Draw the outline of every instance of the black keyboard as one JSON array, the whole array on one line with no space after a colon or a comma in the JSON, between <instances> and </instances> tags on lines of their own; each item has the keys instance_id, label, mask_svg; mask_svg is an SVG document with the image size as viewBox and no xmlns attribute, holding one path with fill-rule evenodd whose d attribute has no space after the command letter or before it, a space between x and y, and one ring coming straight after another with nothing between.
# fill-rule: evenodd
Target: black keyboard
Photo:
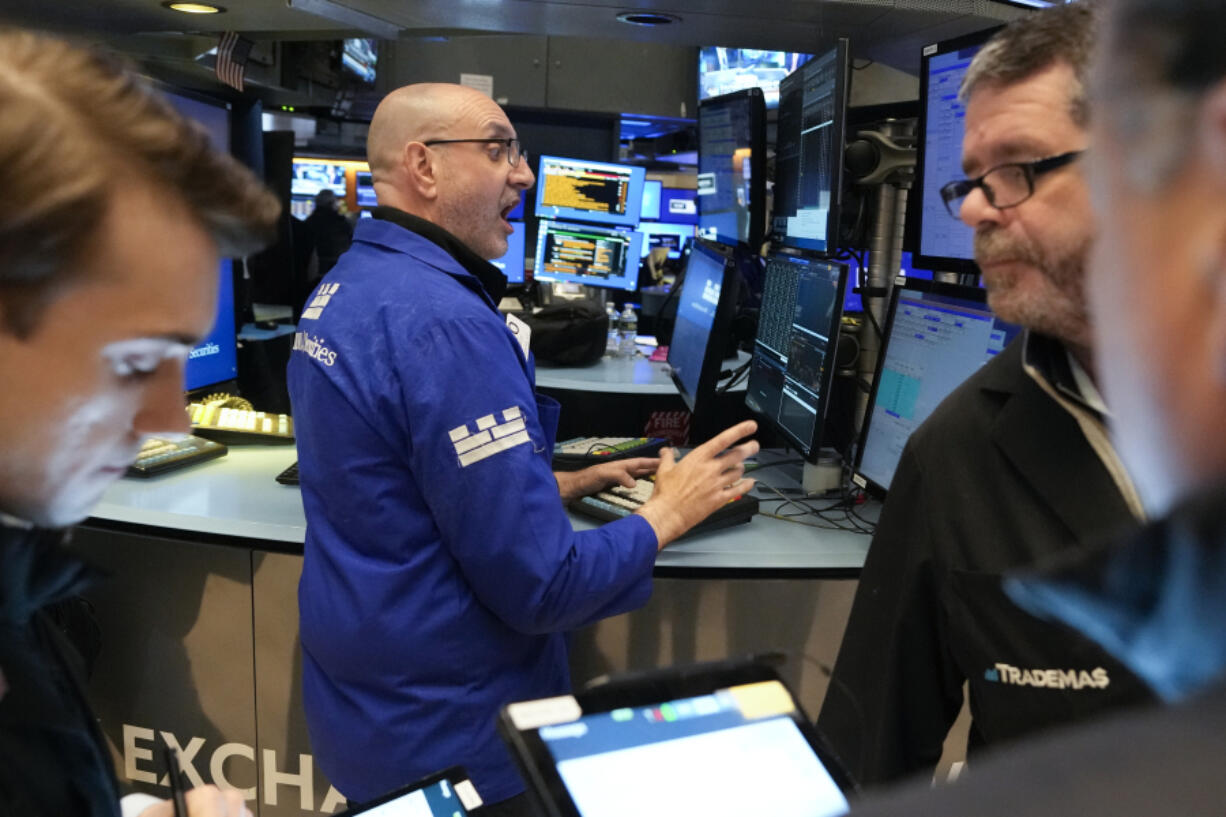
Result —
<instances>
[{"instance_id":1,"label":"black keyboard","mask_svg":"<svg viewBox=\"0 0 1226 817\"><path fill-rule=\"evenodd\" d=\"M275 478L276 482L285 485L296 486L300 484L299 481L298 462L296 461L280 473Z\"/></svg>"},{"instance_id":2,"label":"black keyboard","mask_svg":"<svg viewBox=\"0 0 1226 817\"><path fill-rule=\"evenodd\" d=\"M556 443L553 451L552 468L556 471L571 471L613 460L636 457L655 457L667 442L666 438L630 437L580 437Z\"/></svg>"},{"instance_id":3,"label":"black keyboard","mask_svg":"<svg viewBox=\"0 0 1226 817\"><path fill-rule=\"evenodd\" d=\"M581 498L570 503L570 509L580 514L604 521L615 521L633 513L650 497L654 487L654 481L650 479L638 479L634 488L618 486ZM757 498L749 495L743 495L730 501L715 511L681 538L699 533L748 522L758 510L759 502Z\"/></svg>"},{"instance_id":4,"label":"black keyboard","mask_svg":"<svg viewBox=\"0 0 1226 817\"><path fill-rule=\"evenodd\" d=\"M152 438L146 440L135 462L130 465L125 475L132 477L148 477L172 471L223 456L227 453L227 447L223 444L193 436L188 436L182 439L171 440Z\"/></svg>"},{"instance_id":5,"label":"black keyboard","mask_svg":"<svg viewBox=\"0 0 1226 817\"><path fill-rule=\"evenodd\" d=\"M231 445L293 443L294 439L292 418L285 414L276 414L236 408L228 408L206 403L191 403L187 409L193 434Z\"/></svg>"}]
</instances>

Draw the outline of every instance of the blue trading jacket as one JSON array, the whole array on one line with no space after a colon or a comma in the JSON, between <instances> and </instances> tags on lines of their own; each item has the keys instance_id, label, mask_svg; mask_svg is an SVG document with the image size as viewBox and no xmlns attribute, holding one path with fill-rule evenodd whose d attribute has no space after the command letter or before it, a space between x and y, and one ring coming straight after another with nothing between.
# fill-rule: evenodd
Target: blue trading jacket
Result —
<instances>
[{"instance_id":1,"label":"blue trading jacket","mask_svg":"<svg viewBox=\"0 0 1226 817\"><path fill-rule=\"evenodd\" d=\"M649 598L657 538L647 522L637 515L592 531L574 532L562 506L550 467L558 404L534 394L533 369L478 277L483 262L437 228L385 207L380 217L359 222L351 249L321 283L303 311L288 372L308 529L299 591L304 700L313 751L322 770L346 797L361 802L452 764L465 765L487 803L521 792L523 785L496 733L496 713L505 702L562 694L570 689L564 632L642 605Z\"/></svg>"}]
</instances>

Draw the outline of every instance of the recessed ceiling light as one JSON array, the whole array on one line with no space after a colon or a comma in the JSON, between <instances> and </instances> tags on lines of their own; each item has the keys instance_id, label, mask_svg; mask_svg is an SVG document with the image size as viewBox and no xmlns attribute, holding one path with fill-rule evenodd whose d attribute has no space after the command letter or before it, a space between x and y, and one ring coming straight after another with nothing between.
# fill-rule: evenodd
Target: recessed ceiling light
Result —
<instances>
[{"instance_id":1,"label":"recessed ceiling light","mask_svg":"<svg viewBox=\"0 0 1226 817\"><path fill-rule=\"evenodd\" d=\"M171 2L167 1L162 3L163 6L169 9L184 13L193 14L211 14L222 13L227 10L222 7L210 4L187 2Z\"/></svg>"},{"instance_id":2,"label":"recessed ceiling light","mask_svg":"<svg viewBox=\"0 0 1226 817\"><path fill-rule=\"evenodd\" d=\"M680 22L681 18L675 15L651 12L625 12L617 14L617 19L621 22L633 25L644 26L660 26Z\"/></svg>"}]
</instances>

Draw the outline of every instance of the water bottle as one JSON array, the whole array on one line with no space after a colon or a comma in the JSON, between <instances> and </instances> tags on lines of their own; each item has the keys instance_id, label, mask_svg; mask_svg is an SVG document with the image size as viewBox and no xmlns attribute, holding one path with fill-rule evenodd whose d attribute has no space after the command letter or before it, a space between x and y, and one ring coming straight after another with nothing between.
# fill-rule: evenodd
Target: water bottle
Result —
<instances>
[{"instance_id":1,"label":"water bottle","mask_svg":"<svg viewBox=\"0 0 1226 817\"><path fill-rule=\"evenodd\" d=\"M605 354L611 357L618 357L620 353L620 320L617 312L612 304L606 304L606 311L608 322L608 328Z\"/></svg>"},{"instance_id":2,"label":"water bottle","mask_svg":"<svg viewBox=\"0 0 1226 817\"><path fill-rule=\"evenodd\" d=\"M634 357L636 353L637 317L631 305L627 304L621 316L620 325L620 352L623 357Z\"/></svg>"}]
</instances>

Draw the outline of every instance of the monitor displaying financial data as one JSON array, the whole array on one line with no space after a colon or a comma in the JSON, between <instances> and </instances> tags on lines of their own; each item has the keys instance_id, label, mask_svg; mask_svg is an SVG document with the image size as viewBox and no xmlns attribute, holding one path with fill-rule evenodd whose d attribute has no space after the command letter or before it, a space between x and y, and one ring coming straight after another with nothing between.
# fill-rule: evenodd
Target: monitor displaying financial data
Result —
<instances>
[{"instance_id":1,"label":"monitor displaying financial data","mask_svg":"<svg viewBox=\"0 0 1226 817\"><path fill-rule=\"evenodd\" d=\"M643 233L601 226L541 220L539 223L534 268L534 279L538 281L579 283L584 285L633 291L637 288L639 268L642 256Z\"/></svg>"},{"instance_id":2,"label":"monitor displaying financial data","mask_svg":"<svg viewBox=\"0 0 1226 817\"><path fill-rule=\"evenodd\" d=\"M747 406L782 434L807 459L815 463L819 452L825 415L831 389L848 272L845 264L775 252L767 260L763 294L745 402Z\"/></svg>"},{"instance_id":3,"label":"monitor displaying financial data","mask_svg":"<svg viewBox=\"0 0 1226 817\"><path fill-rule=\"evenodd\" d=\"M984 290L910 280L893 288L876 376L867 409L856 473L858 483L881 493L888 490L905 444L912 433L955 388L1001 351L1021 330L994 316L986 305Z\"/></svg>"},{"instance_id":4,"label":"monitor displaying financial data","mask_svg":"<svg viewBox=\"0 0 1226 817\"><path fill-rule=\"evenodd\" d=\"M962 81L974 56L995 29L924 47L921 59L921 111L919 124L921 147L917 160L915 189L919 190L919 206L912 208L911 216L916 262L922 268L958 272L977 272L973 259L973 229L950 215L940 195L941 188L950 181L963 178L962 154L966 109L959 96Z\"/></svg>"},{"instance_id":5,"label":"monitor displaying financial data","mask_svg":"<svg viewBox=\"0 0 1226 817\"><path fill-rule=\"evenodd\" d=\"M549 156L541 156L537 178L535 210L536 217L546 219L565 219L611 225L636 226L641 218L645 168L635 166Z\"/></svg>"},{"instance_id":6,"label":"monitor displaying financial data","mask_svg":"<svg viewBox=\"0 0 1226 817\"><path fill-rule=\"evenodd\" d=\"M508 250L502 257L492 260L492 264L500 269L506 277L509 284L523 284L525 280L525 253L526 247L525 240L526 230L524 222L510 222L514 230L508 237Z\"/></svg>"},{"instance_id":7,"label":"monitor displaying financial data","mask_svg":"<svg viewBox=\"0 0 1226 817\"><path fill-rule=\"evenodd\" d=\"M785 79L780 86L780 103L777 130L773 230L774 237L783 246L827 252L838 248L839 213L842 196L846 113L850 70L848 41L841 38L834 49L814 58Z\"/></svg>"}]
</instances>

